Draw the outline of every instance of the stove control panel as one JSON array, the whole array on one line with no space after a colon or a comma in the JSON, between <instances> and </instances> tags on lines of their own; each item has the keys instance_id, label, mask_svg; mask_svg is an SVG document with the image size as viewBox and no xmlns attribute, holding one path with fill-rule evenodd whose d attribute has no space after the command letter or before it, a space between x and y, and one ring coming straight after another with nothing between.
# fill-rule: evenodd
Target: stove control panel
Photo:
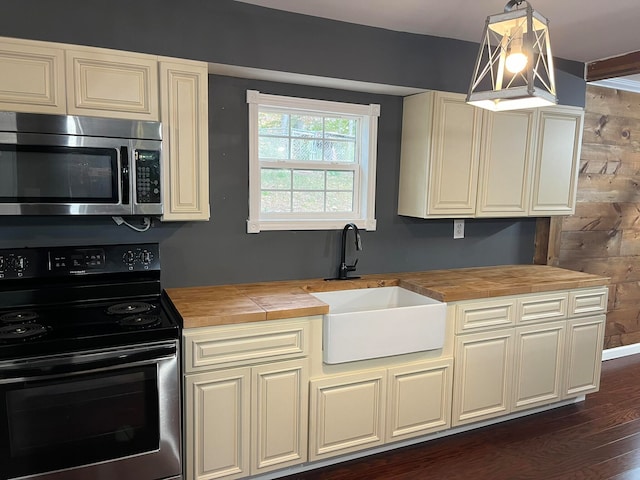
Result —
<instances>
[{"instance_id":1,"label":"stove control panel","mask_svg":"<svg viewBox=\"0 0 640 480\"><path fill-rule=\"evenodd\" d=\"M16 280L27 278L78 276L96 274L154 271L160 272L159 247L157 243L114 245L79 247L44 247L13 249L0 249L0 280Z\"/></svg>"}]
</instances>

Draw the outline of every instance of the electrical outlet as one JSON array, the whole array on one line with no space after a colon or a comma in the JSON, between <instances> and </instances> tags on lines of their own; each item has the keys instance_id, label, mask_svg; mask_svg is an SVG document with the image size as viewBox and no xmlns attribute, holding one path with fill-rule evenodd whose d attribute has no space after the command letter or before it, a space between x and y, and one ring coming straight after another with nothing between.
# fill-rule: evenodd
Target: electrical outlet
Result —
<instances>
[{"instance_id":1,"label":"electrical outlet","mask_svg":"<svg viewBox=\"0 0 640 480\"><path fill-rule=\"evenodd\" d=\"M453 222L454 229L453 234L453 238L455 239L459 239L464 238L464 219L454 219Z\"/></svg>"}]
</instances>

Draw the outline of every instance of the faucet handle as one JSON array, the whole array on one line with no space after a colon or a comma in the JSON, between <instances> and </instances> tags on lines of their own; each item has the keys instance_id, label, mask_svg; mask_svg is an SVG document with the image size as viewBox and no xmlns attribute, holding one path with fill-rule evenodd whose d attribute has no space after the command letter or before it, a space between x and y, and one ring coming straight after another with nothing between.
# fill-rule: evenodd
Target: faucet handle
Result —
<instances>
[{"instance_id":1,"label":"faucet handle","mask_svg":"<svg viewBox=\"0 0 640 480\"><path fill-rule=\"evenodd\" d=\"M354 271L356 270L357 262L358 264L358 259L356 258L354 263L352 265L348 265L346 266L348 271Z\"/></svg>"}]
</instances>

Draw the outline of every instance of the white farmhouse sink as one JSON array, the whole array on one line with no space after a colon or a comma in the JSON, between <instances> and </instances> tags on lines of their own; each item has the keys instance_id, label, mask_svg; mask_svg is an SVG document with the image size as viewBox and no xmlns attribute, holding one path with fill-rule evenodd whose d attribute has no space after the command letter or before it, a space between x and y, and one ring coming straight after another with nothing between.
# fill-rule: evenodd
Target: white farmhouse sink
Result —
<instances>
[{"instance_id":1,"label":"white farmhouse sink","mask_svg":"<svg viewBox=\"0 0 640 480\"><path fill-rule=\"evenodd\" d=\"M331 311L323 318L323 362L333 364L442 348L444 344L446 311L446 303L421 295L399 287L380 287L317 293L311 294L329 305Z\"/></svg>"}]
</instances>

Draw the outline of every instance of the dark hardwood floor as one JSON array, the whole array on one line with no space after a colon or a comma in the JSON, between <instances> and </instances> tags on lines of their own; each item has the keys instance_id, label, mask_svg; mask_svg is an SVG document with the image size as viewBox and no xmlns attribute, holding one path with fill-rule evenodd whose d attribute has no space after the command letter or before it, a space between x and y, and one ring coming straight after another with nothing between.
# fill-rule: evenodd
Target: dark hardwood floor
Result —
<instances>
[{"instance_id":1,"label":"dark hardwood floor","mask_svg":"<svg viewBox=\"0 0 640 480\"><path fill-rule=\"evenodd\" d=\"M603 362L600 392L590 395L582 402L472 431L336 465L286 477L287 480L367 480L380 479L389 480L454 479L475 480L534 480L604 479L627 480L640 479L640 354Z\"/></svg>"}]
</instances>

